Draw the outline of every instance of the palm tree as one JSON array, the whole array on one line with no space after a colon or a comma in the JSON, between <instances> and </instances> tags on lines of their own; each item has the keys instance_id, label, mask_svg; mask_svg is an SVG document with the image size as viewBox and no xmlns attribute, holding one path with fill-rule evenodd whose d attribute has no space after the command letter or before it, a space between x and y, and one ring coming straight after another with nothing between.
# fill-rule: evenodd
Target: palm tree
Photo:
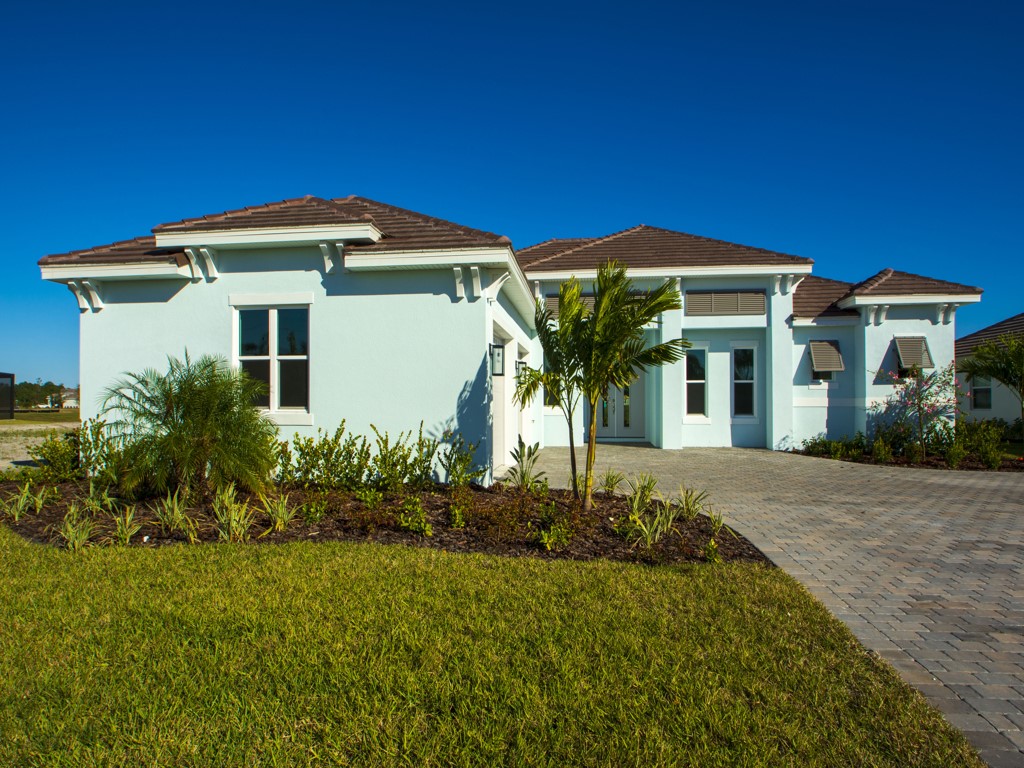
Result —
<instances>
[{"instance_id":1,"label":"palm tree","mask_svg":"<svg viewBox=\"0 0 1024 768\"><path fill-rule=\"evenodd\" d=\"M589 408L588 442L583 500L583 511L588 512L592 506L593 470L596 454L596 438L598 403L612 387L623 388L631 384L642 371L681 360L690 344L683 337L648 346L644 337L644 329L664 312L681 308L681 298L669 279L651 292L637 292L623 267L612 261L598 270L592 312L585 311L578 291L570 295L579 306L568 309L566 313L576 319L571 328L567 329L573 354L579 365L579 387Z\"/></svg>"},{"instance_id":2,"label":"palm tree","mask_svg":"<svg viewBox=\"0 0 1024 768\"><path fill-rule=\"evenodd\" d=\"M232 371L222 357L202 356L193 362L186 351L183 361L169 357L169 370L165 373L150 368L138 373L128 373L105 392L102 415L111 417L110 429L126 450L126 474L122 481L127 491L143 486L151 491L160 492L178 489L208 495L212 487L233 483L247 490L262 490L276 462L277 426L253 406L254 398L265 391L265 385L240 371Z\"/></svg>"},{"instance_id":3,"label":"palm tree","mask_svg":"<svg viewBox=\"0 0 1024 768\"><path fill-rule=\"evenodd\" d=\"M517 375L515 399L521 407L543 392L545 404L554 405L560 409L568 426L572 489L576 499L580 499L575 451L574 417L580 398L579 367L572 348L570 332L578 323L578 315L582 310L579 282L573 280L560 286L559 297L559 314L557 323L543 302L538 302L535 312L535 325L544 355L544 369L523 367Z\"/></svg>"},{"instance_id":4,"label":"palm tree","mask_svg":"<svg viewBox=\"0 0 1024 768\"><path fill-rule=\"evenodd\" d=\"M1011 391L1021 403L1021 428L1024 432L1024 333L1003 334L996 340L989 340L974 349L970 356L957 363L958 370L964 373L968 382L973 382L977 376L997 381Z\"/></svg>"}]
</instances>

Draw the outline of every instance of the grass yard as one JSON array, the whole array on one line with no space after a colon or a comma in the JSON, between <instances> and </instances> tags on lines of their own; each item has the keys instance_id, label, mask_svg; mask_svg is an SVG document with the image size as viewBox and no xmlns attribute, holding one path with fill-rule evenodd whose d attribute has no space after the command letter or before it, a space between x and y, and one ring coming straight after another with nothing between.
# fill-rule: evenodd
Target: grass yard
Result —
<instances>
[{"instance_id":1,"label":"grass yard","mask_svg":"<svg viewBox=\"0 0 1024 768\"><path fill-rule=\"evenodd\" d=\"M63 409L54 411L17 411L13 420L0 420L0 430L6 427L15 426L23 426L33 424L47 424L80 422L80 409Z\"/></svg>"},{"instance_id":2,"label":"grass yard","mask_svg":"<svg viewBox=\"0 0 1024 768\"><path fill-rule=\"evenodd\" d=\"M928 766L981 765L961 735L888 667L863 651L846 629L790 578L777 569L751 564L650 567L600 561L582 562L453 554L426 549L348 543L91 549L78 554L26 542L0 527L0 739L1 765L491 765Z\"/></svg>"}]
</instances>

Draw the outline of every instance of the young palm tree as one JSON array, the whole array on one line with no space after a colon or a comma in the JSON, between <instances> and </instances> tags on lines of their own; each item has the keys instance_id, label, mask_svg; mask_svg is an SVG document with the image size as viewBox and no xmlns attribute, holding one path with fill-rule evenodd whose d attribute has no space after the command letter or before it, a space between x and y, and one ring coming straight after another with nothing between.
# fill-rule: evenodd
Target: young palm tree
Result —
<instances>
[{"instance_id":1,"label":"young palm tree","mask_svg":"<svg viewBox=\"0 0 1024 768\"><path fill-rule=\"evenodd\" d=\"M560 286L559 316L556 324L551 312L539 301L535 311L535 325L544 355L544 369L524 367L517 376L515 399L518 404L524 405L543 392L547 404L554 404L561 410L568 426L572 487L575 498L580 499L575 451L574 417L580 398L579 366L571 344L570 330L578 323L578 313L582 311L579 282L573 280Z\"/></svg>"},{"instance_id":2,"label":"young palm tree","mask_svg":"<svg viewBox=\"0 0 1024 768\"><path fill-rule=\"evenodd\" d=\"M165 373L150 368L138 373L128 373L105 392L102 414L109 417L112 434L124 444L127 472L122 481L128 491L142 486L159 493L177 489L209 495L211 488L233 483L248 490L262 490L276 461L277 427L253 406L254 398L265 391L265 385L240 372L231 370L223 358L203 356L193 361L186 352L183 361L169 357L169 370Z\"/></svg>"},{"instance_id":3,"label":"young palm tree","mask_svg":"<svg viewBox=\"0 0 1024 768\"><path fill-rule=\"evenodd\" d=\"M588 441L582 510L589 511L592 506L593 470L596 454L596 438L598 403L612 387L624 388L633 382L642 371L681 360L690 344L682 337L647 347L643 329L664 312L681 308L681 300L671 281L667 280L651 292L636 292L625 268L612 261L597 271L593 311L585 311L579 291L571 292L568 297L578 305L566 309L566 315L573 318L571 326L566 329L572 354L579 367L578 378L580 391L589 407Z\"/></svg>"},{"instance_id":4,"label":"young palm tree","mask_svg":"<svg viewBox=\"0 0 1024 768\"><path fill-rule=\"evenodd\" d=\"M957 369L964 373L968 382L973 382L976 377L982 377L997 381L1011 391L1021 403L1022 430L1024 430L1024 334L1003 334L998 340L990 340L977 347L970 356L957 362Z\"/></svg>"}]
</instances>

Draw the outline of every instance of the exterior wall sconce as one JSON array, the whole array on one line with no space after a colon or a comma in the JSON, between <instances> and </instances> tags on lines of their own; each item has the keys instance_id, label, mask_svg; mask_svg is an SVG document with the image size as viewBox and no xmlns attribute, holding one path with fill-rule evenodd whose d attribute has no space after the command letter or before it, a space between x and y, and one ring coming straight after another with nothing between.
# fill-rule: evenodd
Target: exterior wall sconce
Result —
<instances>
[{"instance_id":1,"label":"exterior wall sconce","mask_svg":"<svg viewBox=\"0 0 1024 768\"><path fill-rule=\"evenodd\" d=\"M515 364L516 378L518 379L522 373L524 369L528 367L526 361L521 360L517 360Z\"/></svg>"},{"instance_id":2,"label":"exterior wall sconce","mask_svg":"<svg viewBox=\"0 0 1024 768\"><path fill-rule=\"evenodd\" d=\"M504 346L499 344L491 344L489 347L491 372L492 376L499 377L504 376L505 363L504 360Z\"/></svg>"}]
</instances>

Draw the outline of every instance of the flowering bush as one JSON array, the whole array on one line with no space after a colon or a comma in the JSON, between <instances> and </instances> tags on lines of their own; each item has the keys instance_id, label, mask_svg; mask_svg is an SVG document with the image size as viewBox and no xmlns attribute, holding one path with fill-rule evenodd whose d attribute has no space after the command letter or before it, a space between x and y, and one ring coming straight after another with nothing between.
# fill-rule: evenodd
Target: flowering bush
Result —
<instances>
[{"instance_id":1,"label":"flowering bush","mask_svg":"<svg viewBox=\"0 0 1024 768\"><path fill-rule=\"evenodd\" d=\"M907 376L901 377L895 372L879 371L879 378L893 383L894 390L887 400L873 409L876 431L881 430L890 446L895 450L899 441L893 439L893 432L900 437L908 436L916 446L912 451L923 459L927 454L928 444L945 444L947 432L953 424L958 408L958 399L961 395L957 385L955 367L952 363L946 367L927 374L916 368L912 368Z\"/></svg>"}]
</instances>

